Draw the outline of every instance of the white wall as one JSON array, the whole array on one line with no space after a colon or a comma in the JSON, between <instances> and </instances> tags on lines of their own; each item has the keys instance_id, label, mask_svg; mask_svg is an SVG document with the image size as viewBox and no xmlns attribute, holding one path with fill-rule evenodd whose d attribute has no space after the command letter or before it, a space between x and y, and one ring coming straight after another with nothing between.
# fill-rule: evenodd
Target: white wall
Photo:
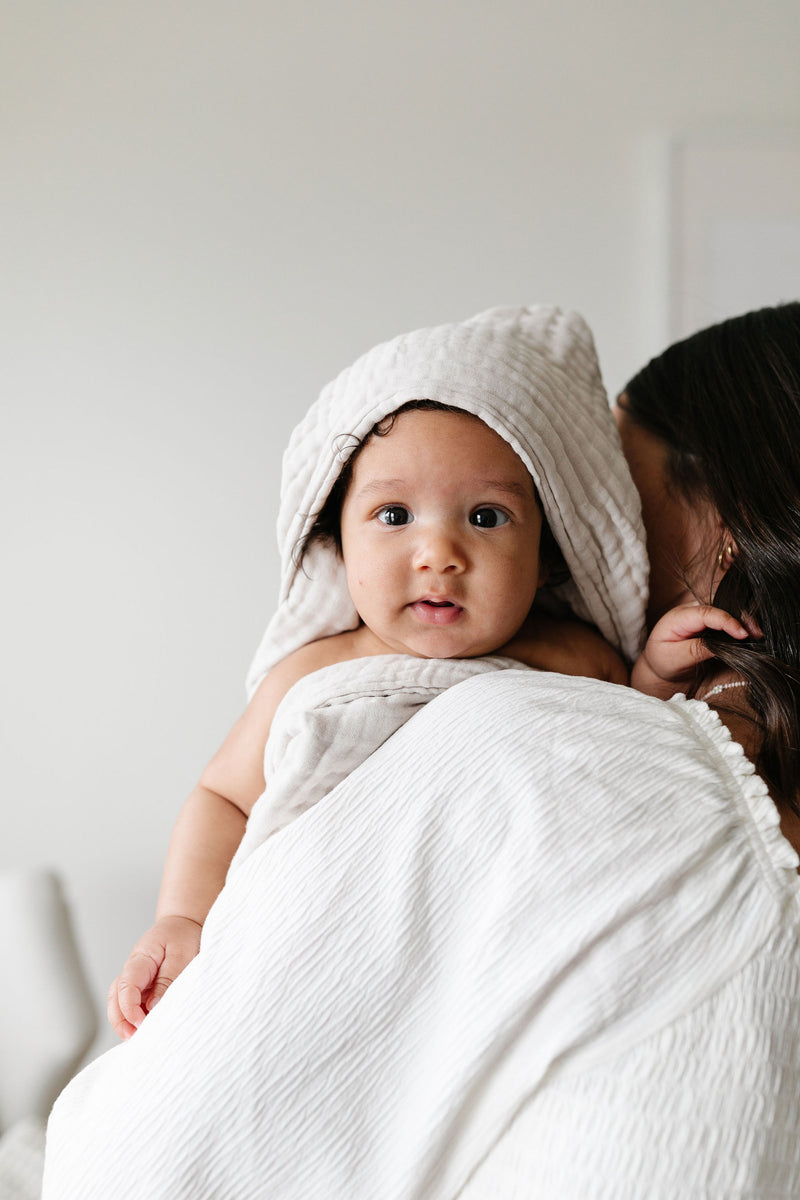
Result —
<instances>
[{"instance_id":1,"label":"white wall","mask_svg":"<svg viewBox=\"0 0 800 1200\"><path fill-rule=\"evenodd\" d=\"M243 703L243 678L278 587L273 532L280 454L290 429L327 379L374 342L418 325L460 318L495 303L553 302L581 309L595 330L609 391L617 388L663 341L657 177L650 152L671 134L714 125L794 126L800 121L800 9L795 0L608 0L564 0L412 0L273 3L269 0L30 0L4 4L0 42L0 214L3 604L2 703L3 853L7 863L55 865L65 878L99 1003L135 936L150 922L167 837L178 806Z\"/></svg>"}]
</instances>

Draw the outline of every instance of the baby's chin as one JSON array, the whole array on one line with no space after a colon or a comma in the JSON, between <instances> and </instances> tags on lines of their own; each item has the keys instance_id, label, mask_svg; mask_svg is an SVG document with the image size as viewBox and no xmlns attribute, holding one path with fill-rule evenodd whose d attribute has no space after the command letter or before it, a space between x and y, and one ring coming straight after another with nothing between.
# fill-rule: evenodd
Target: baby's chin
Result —
<instances>
[{"instance_id":1,"label":"baby's chin","mask_svg":"<svg viewBox=\"0 0 800 1200\"><path fill-rule=\"evenodd\" d=\"M500 643L495 638L470 642L454 643L453 639L443 638L428 639L422 644L415 639L403 643L397 642L390 652L404 654L419 658L428 659L454 660L473 659L495 655L502 655L503 647L510 638Z\"/></svg>"},{"instance_id":2,"label":"baby's chin","mask_svg":"<svg viewBox=\"0 0 800 1200\"><path fill-rule=\"evenodd\" d=\"M506 622L502 628L489 627L484 623L477 627L469 611L456 603L438 604L415 602L395 621L383 623L377 621L370 627L362 623L357 632L360 639L369 643L368 654L399 654L425 659L470 659L503 654L503 648L515 637L516 627L509 628Z\"/></svg>"}]
</instances>

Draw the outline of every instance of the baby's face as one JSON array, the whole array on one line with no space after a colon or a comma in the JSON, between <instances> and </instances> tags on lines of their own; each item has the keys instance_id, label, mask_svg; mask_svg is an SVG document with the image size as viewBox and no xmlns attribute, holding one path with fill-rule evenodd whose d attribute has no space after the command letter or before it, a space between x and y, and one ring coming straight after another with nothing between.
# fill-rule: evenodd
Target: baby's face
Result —
<instances>
[{"instance_id":1,"label":"baby's face","mask_svg":"<svg viewBox=\"0 0 800 1200\"><path fill-rule=\"evenodd\" d=\"M376 640L375 652L393 652L425 657L473 657L496 651L520 629L534 598L540 578L539 546L542 520L534 486L526 467L507 443L479 419L466 414L431 411L401 412L388 435L372 437L358 454L341 515L342 551L350 594L361 619Z\"/></svg>"}]
</instances>

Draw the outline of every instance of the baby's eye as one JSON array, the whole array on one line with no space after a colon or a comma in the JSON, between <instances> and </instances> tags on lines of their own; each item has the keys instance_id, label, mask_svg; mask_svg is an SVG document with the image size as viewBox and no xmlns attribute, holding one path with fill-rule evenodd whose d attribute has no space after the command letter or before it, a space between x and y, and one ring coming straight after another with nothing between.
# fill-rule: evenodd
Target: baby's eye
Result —
<instances>
[{"instance_id":1,"label":"baby's eye","mask_svg":"<svg viewBox=\"0 0 800 1200\"><path fill-rule=\"evenodd\" d=\"M475 509L470 515L469 520L472 525L482 528L494 528L506 524L510 519L508 515L500 509L487 506Z\"/></svg>"},{"instance_id":2,"label":"baby's eye","mask_svg":"<svg viewBox=\"0 0 800 1200\"><path fill-rule=\"evenodd\" d=\"M413 522L413 515L404 506L398 505L388 505L378 511L376 515L379 521L389 526L402 526Z\"/></svg>"}]
</instances>

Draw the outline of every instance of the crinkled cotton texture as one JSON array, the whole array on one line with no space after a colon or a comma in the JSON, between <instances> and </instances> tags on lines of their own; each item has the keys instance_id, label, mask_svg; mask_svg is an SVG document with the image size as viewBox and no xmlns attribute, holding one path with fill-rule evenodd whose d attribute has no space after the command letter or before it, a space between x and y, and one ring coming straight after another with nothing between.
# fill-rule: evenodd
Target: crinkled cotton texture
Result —
<instances>
[{"instance_id":1,"label":"crinkled cotton texture","mask_svg":"<svg viewBox=\"0 0 800 1200\"><path fill-rule=\"evenodd\" d=\"M345 755L343 781L249 854L231 876L206 920L200 951L131 1040L93 1061L63 1092L50 1117L43 1200L570 1200L795 1200L800 1194L797 1098L800 1093L800 885L797 855L783 838L767 789L714 713L697 701L663 702L598 680L463 662L476 675L452 684L453 662L404 657L404 677L393 686L416 712L354 771L348 756L349 710L372 696L381 711L380 674L391 684L393 660L380 656L324 669L329 684L305 710L322 743Z\"/></svg>"},{"instance_id":2,"label":"crinkled cotton texture","mask_svg":"<svg viewBox=\"0 0 800 1200\"><path fill-rule=\"evenodd\" d=\"M330 383L293 433L284 456L278 535L283 568L279 604L248 673L249 695L275 663L309 641L357 627L358 618L349 595L342 562L333 548L315 543L298 569L297 549L313 524L350 450L382 418L410 400L427 399L457 407L478 417L510 443L531 473L546 516L571 573L571 581L558 589L558 595L578 617L588 620L631 661L643 642L648 567L638 495L627 469L601 377L592 335L580 315L549 306L492 308L466 321L411 332L375 347Z\"/></svg>"}]
</instances>

